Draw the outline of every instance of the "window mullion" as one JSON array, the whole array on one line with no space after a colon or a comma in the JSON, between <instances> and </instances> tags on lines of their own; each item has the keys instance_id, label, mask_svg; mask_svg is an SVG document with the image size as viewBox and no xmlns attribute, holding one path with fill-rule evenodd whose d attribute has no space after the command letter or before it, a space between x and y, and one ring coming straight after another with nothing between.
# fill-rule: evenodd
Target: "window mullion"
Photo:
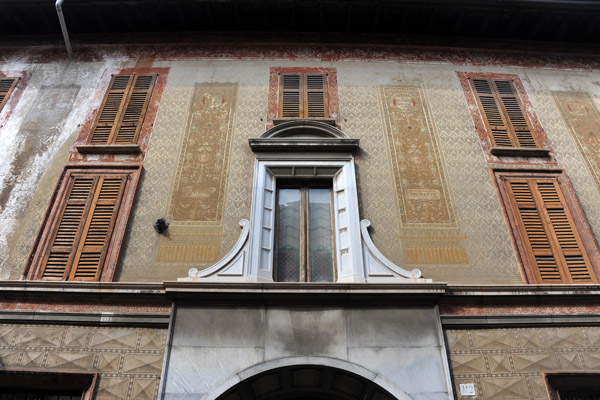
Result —
<instances>
[{"instance_id":1,"label":"window mullion","mask_svg":"<svg viewBox=\"0 0 600 400\"><path fill-rule=\"evenodd\" d=\"M308 232L309 228L308 211L309 213L308 200L308 187L301 187L301 203L300 207L301 211L301 225L300 229L302 234L301 235L301 269L300 273L302 282L308 282L310 277L309 270L310 266L309 265L308 249L309 243L309 236Z\"/></svg>"}]
</instances>

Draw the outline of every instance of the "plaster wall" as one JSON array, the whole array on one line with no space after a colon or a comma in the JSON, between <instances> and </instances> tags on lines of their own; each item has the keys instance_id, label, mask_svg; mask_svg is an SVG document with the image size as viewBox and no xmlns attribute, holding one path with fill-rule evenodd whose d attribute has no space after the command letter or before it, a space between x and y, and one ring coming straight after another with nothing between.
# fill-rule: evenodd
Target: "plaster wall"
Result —
<instances>
[{"instance_id":1,"label":"plaster wall","mask_svg":"<svg viewBox=\"0 0 600 400\"><path fill-rule=\"evenodd\" d=\"M444 346L436 308L427 307L401 308L317 307L254 306L238 307L203 307L180 305L176 310L172 339L168 349L169 354L164 387L164 399L215 398L242 379L264 371L261 366L268 365L273 368L297 364L326 365L353 371L370 371L370 378L391 393L404 393L416 400L450 398Z\"/></svg>"},{"instance_id":2,"label":"plaster wall","mask_svg":"<svg viewBox=\"0 0 600 400\"><path fill-rule=\"evenodd\" d=\"M535 164L536 168L566 168L594 234L600 234L600 197L586 156L578 146L552 95L557 90L589 94L592 102L600 109L600 76L597 72L571 69L468 65L448 59L442 62L375 61L371 60L327 61L250 57L235 59L224 57L145 61L142 66L171 68L143 163L144 172L129 222L116 275L118 281L166 281L185 276L191 267L205 269L230 250L240 234L238 220L250 217L251 186L254 158L246 139L257 137L266 130L270 67L320 67L337 69L341 129L351 137L361 139L361 147L356 156L361 217L372 220L372 240L386 257L406 269L420 268L428 279L457 283L523 283L522 277L489 169L498 165L487 163L456 71L508 73L519 76L556 155L557 165ZM1 69L8 71L21 70L31 72L31 77L17 105L0 131L0 190L11 193L1 208L3 229L0 233L0 279L19 279L50 200L60 173L82 124L93 111L91 106L101 75L106 69L134 67L137 60L106 55L104 59L89 61L30 63L26 58L6 62ZM178 159L185 147L195 83L237 87L230 117L230 155L225 167L222 224L217 226L202 226L186 239L218 249L211 260L161 260L158 252L171 238L157 235L151 227L155 220L169 215L176 180ZM395 175L395 157L421 157L414 154L396 154L385 111L388 106L382 93L385 88L410 88L420 93L427 122L422 128L430 137L422 146L435 146L435 158L422 160L436 168L445 183L445 199L454 217L449 221L407 224L402 221L401 185L411 183L412 175L405 173ZM58 87L59 111L47 117L37 114L32 125L30 111L46 98L44 88ZM412 260L409 255L411 248L440 251L446 248L458 251L460 256Z\"/></svg>"}]
</instances>

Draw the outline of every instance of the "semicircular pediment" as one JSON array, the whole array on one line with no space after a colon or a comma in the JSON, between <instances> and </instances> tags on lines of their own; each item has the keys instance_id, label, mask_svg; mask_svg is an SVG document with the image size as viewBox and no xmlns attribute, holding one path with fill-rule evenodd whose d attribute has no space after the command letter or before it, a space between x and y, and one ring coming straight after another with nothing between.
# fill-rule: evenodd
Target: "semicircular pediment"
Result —
<instances>
[{"instance_id":1,"label":"semicircular pediment","mask_svg":"<svg viewBox=\"0 0 600 400\"><path fill-rule=\"evenodd\" d=\"M349 136L340 130L328 124L322 122L309 120L295 120L279 124L268 130L259 137L259 139L273 139L277 138L294 139L317 139L321 138L326 139L349 139Z\"/></svg>"}]
</instances>

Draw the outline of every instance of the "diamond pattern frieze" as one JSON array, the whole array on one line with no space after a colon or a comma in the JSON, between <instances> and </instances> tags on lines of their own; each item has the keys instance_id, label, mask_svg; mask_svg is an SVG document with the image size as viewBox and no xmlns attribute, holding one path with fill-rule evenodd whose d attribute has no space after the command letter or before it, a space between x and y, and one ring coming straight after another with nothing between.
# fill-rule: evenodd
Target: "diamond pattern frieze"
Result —
<instances>
[{"instance_id":1,"label":"diamond pattern frieze","mask_svg":"<svg viewBox=\"0 0 600 400\"><path fill-rule=\"evenodd\" d=\"M157 381L154 379L134 379L132 385L131 398L138 400L151 400L156 399L156 393Z\"/></svg>"},{"instance_id":2,"label":"diamond pattern frieze","mask_svg":"<svg viewBox=\"0 0 600 400\"><path fill-rule=\"evenodd\" d=\"M95 355L94 353L68 352L53 352L49 352L47 361L45 366L52 369L71 370L90 370L93 366Z\"/></svg>"},{"instance_id":3,"label":"diamond pattern frieze","mask_svg":"<svg viewBox=\"0 0 600 400\"><path fill-rule=\"evenodd\" d=\"M160 374L162 363L162 354L126 354L123 367L123 373L126 374L134 373L141 374Z\"/></svg>"},{"instance_id":4,"label":"diamond pattern frieze","mask_svg":"<svg viewBox=\"0 0 600 400\"><path fill-rule=\"evenodd\" d=\"M511 400L530 399L529 388L525 377L494 377L492 378L483 378L482 382L483 398L490 400Z\"/></svg>"},{"instance_id":5,"label":"diamond pattern frieze","mask_svg":"<svg viewBox=\"0 0 600 400\"><path fill-rule=\"evenodd\" d=\"M162 366L166 335L166 330L143 328L115 328L72 326L55 326L9 324L0 326L0 333L4 339L0 344L0 368L23 369L54 371L75 371L98 372L100 376L98 386L97 399L123 399L127 400L154 399L158 396L157 390Z\"/></svg>"},{"instance_id":6,"label":"diamond pattern frieze","mask_svg":"<svg viewBox=\"0 0 600 400\"><path fill-rule=\"evenodd\" d=\"M130 382L128 378L122 378L104 377L100 377L98 392L97 393L96 400L106 400L133 399L129 395L129 390Z\"/></svg>"},{"instance_id":7,"label":"diamond pattern frieze","mask_svg":"<svg viewBox=\"0 0 600 400\"><path fill-rule=\"evenodd\" d=\"M481 332L472 332L473 345L475 349L508 349L517 347L517 343L514 334L511 330L492 330Z\"/></svg>"},{"instance_id":8,"label":"diamond pattern frieze","mask_svg":"<svg viewBox=\"0 0 600 400\"><path fill-rule=\"evenodd\" d=\"M97 348L107 348L130 349L135 349L137 345L137 331L128 329L121 330L113 329L108 329L104 330L99 330L94 333L90 339L90 347Z\"/></svg>"},{"instance_id":9,"label":"diamond pattern frieze","mask_svg":"<svg viewBox=\"0 0 600 400\"><path fill-rule=\"evenodd\" d=\"M476 387L477 397L461 397L457 387L455 392L458 399L532 399L537 400L548 399L542 373L553 371L600 371L600 344L597 339L600 334L600 327L569 327L541 328L485 329L469 329L449 330L445 332L449 349L450 370L456 385L460 383L473 383ZM481 356L485 358L485 369L482 367Z\"/></svg>"},{"instance_id":10,"label":"diamond pattern frieze","mask_svg":"<svg viewBox=\"0 0 600 400\"><path fill-rule=\"evenodd\" d=\"M64 329L56 329L54 328L43 330L35 328L25 328L19 330L19 333L15 341L15 346L38 347L59 347L65 333Z\"/></svg>"}]
</instances>

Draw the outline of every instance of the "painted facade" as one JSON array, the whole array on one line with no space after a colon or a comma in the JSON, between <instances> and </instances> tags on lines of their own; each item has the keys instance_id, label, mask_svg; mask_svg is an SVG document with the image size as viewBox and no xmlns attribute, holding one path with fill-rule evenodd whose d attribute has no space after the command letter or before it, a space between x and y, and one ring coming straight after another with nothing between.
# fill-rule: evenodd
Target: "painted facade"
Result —
<instances>
[{"instance_id":1,"label":"painted facade","mask_svg":"<svg viewBox=\"0 0 600 400\"><path fill-rule=\"evenodd\" d=\"M544 285L532 280L526 269L517 213L507 209L500 176L520 173L546 177L561 174L563 189L593 277L599 276L597 242L600 232L598 136L600 132L600 58L590 54L558 54L418 46L206 44L202 43L95 45L81 43L70 60L60 46L3 46L0 78L20 78L0 112L0 280L0 373L86 373L96 376L91 399L275 399L302 395L352 399L545 399L550 397L544 373L600 373L599 290L597 277L577 285ZM93 282L40 279L62 210L70 200L62 177L64 171L137 171L122 195L104 265ZM276 182L326 182L333 190L334 280L327 283L281 283L274 278ZM113 74L158 74L134 151L89 150L89 138ZM542 152L495 152L470 79L511 79ZM329 121L277 121L281 73L326 74ZM152 226L161 217L170 225L161 235ZM473 396L461 384L473 387Z\"/></svg>"}]
</instances>

